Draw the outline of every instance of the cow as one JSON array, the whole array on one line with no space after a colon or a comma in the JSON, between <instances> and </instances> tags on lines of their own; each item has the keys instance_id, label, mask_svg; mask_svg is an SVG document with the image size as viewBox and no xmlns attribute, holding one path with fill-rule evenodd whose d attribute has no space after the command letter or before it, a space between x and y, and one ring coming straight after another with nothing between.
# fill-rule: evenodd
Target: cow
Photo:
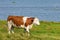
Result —
<instances>
[{"instance_id":1,"label":"cow","mask_svg":"<svg viewBox=\"0 0 60 40\"><path fill-rule=\"evenodd\" d=\"M13 28L14 30L14 27L20 28L24 28L26 32L27 31L29 34L29 29L31 29L33 25L33 24L38 25L40 25L39 19L35 17L31 17L19 16L10 16L12 15L8 16L7 21L8 27L8 31L9 35L11 32L14 33Z\"/></svg>"}]
</instances>

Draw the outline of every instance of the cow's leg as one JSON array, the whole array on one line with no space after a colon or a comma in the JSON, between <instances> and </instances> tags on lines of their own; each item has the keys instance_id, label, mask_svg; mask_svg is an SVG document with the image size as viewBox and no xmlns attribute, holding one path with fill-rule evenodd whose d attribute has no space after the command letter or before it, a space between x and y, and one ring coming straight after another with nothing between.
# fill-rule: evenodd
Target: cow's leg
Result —
<instances>
[{"instance_id":1,"label":"cow's leg","mask_svg":"<svg viewBox=\"0 0 60 40\"><path fill-rule=\"evenodd\" d=\"M10 24L12 23L8 22L8 32L10 35L11 31L10 33L12 25Z\"/></svg>"},{"instance_id":2,"label":"cow's leg","mask_svg":"<svg viewBox=\"0 0 60 40\"><path fill-rule=\"evenodd\" d=\"M29 26L25 27L25 28L28 34L28 37L30 35L29 32Z\"/></svg>"},{"instance_id":3,"label":"cow's leg","mask_svg":"<svg viewBox=\"0 0 60 40\"><path fill-rule=\"evenodd\" d=\"M13 32L14 27L12 25L11 30L14 35L14 30Z\"/></svg>"}]
</instances>

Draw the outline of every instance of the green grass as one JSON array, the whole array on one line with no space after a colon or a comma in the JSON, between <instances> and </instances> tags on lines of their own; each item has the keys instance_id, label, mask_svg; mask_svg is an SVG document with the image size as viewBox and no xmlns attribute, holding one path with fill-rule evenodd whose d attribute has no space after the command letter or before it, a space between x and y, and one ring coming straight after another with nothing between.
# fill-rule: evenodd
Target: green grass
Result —
<instances>
[{"instance_id":1,"label":"green grass","mask_svg":"<svg viewBox=\"0 0 60 40\"><path fill-rule=\"evenodd\" d=\"M0 40L60 40L60 22L50 22L44 21L40 21L41 25L39 26L37 26L33 25L33 27L30 31L30 36L27 36L25 32L24 34L24 29L20 29L14 28L14 32L16 33L12 34L9 35L8 32L7 22L4 20L0 20Z\"/></svg>"}]
</instances>

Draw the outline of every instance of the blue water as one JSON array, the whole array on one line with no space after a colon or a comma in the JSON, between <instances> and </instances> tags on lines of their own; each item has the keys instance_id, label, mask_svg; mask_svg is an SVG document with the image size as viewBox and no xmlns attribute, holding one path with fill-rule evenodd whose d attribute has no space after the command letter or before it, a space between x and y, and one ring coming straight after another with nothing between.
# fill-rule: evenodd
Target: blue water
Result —
<instances>
[{"instance_id":1,"label":"blue water","mask_svg":"<svg viewBox=\"0 0 60 40\"><path fill-rule=\"evenodd\" d=\"M37 17L41 20L48 21L60 21L60 0L56 1L58 0L48 0L50 1L46 0L29 0L31 1L25 0L18 0L20 1L14 0L13 1L11 0L6 1L8 0L0 0L0 19L5 20L7 19L8 15L13 15L24 16L28 16Z\"/></svg>"}]
</instances>

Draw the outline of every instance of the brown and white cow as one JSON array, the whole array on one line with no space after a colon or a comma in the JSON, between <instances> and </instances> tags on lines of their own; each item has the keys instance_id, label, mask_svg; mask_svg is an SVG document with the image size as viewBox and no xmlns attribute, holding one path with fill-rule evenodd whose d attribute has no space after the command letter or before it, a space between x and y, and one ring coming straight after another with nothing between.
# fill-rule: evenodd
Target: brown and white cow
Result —
<instances>
[{"instance_id":1,"label":"brown and white cow","mask_svg":"<svg viewBox=\"0 0 60 40\"><path fill-rule=\"evenodd\" d=\"M39 20L39 19L34 17L30 17L18 16L8 16L7 20L8 24L8 32L10 35L10 32L14 33L13 29L13 25L15 27L21 28L19 27L26 29L26 30L29 34L29 29L31 29L33 24L40 25Z\"/></svg>"}]
</instances>

